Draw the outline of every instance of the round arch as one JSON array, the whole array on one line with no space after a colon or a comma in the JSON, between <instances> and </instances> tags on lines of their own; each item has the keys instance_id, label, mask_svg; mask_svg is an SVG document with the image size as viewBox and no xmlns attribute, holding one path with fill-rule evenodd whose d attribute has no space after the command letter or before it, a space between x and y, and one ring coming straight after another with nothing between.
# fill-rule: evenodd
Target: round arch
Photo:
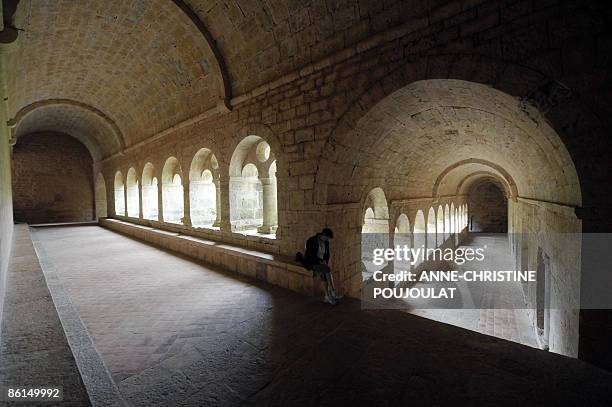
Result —
<instances>
[{"instance_id":1,"label":"round arch","mask_svg":"<svg viewBox=\"0 0 612 407\"><path fill-rule=\"evenodd\" d=\"M139 182L137 173L134 167L130 167L127 173L126 184L126 196L127 200L126 202L127 216L137 218L140 216L140 199Z\"/></svg>"},{"instance_id":2,"label":"round arch","mask_svg":"<svg viewBox=\"0 0 612 407\"><path fill-rule=\"evenodd\" d=\"M151 220L159 220L159 213L158 209L159 205L159 200L158 179L156 174L154 165L150 162L148 162L143 166L142 181L142 215L144 219Z\"/></svg>"},{"instance_id":3,"label":"round arch","mask_svg":"<svg viewBox=\"0 0 612 407\"><path fill-rule=\"evenodd\" d=\"M220 225L219 174L219 164L217 159L210 149L202 148L197 151L192 160L189 175L190 213L191 222L194 227L215 227Z\"/></svg>"},{"instance_id":4,"label":"round arch","mask_svg":"<svg viewBox=\"0 0 612 407\"><path fill-rule=\"evenodd\" d=\"M237 145L232 154L229 165L230 185L229 191L230 199L230 221L232 230L245 232L254 231L264 234L274 234L278 227L277 177L277 160L273 146L265 139L258 135L250 134L243 138Z\"/></svg>"},{"instance_id":5,"label":"round arch","mask_svg":"<svg viewBox=\"0 0 612 407\"><path fill-rule=\"evenodd\" d=\"M184 216L184 195L182 171L179 162L177 158L170 156L165 163L162 172L162 178L163 218L164 222L182 224Z\"/></svg>"}]
</instances>

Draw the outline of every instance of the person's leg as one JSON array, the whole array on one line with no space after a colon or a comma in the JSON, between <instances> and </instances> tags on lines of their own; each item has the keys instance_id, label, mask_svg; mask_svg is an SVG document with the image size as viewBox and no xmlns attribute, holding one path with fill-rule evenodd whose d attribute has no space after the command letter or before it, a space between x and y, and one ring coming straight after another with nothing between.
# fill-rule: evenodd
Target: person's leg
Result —
<instances>
[{"instance_id":1,"label":"person's leg","mask_svg":"<svg viewBox=\"0 0 612 407\"><path fill-rule=\"evenodd\" d=\"M329 267L324 264L313 265L313 271L318 274L321 279L323 285L325 296L324 301L333 304L335 304L333 293L329 283Z\"/></svg>"},{"instance_id":2,"label":"person's leg","mask_svg":"<svg viewBox=\"0 0 612 407\"><path fill-rule=\"evenodd\" d=\"M332 289L329 282L328 274L324 274L322 279L323 281L324 289L326 297L327 298L330 300L333 300L334 298Z\"/></svg>"},{"instance_id":3,"label":"person's leg","mask_svg":"<svg viewBox=\"0 0 612 407\"><path fill-rule=\"evenodd\" d=\"M326 296L331 304L335 304L336 303L335 298L336 300L336 297L331 280L331 274L330 270L328 266L325 266L322 276L323 280L324 280Z\"/></svg>"}]
</instances>

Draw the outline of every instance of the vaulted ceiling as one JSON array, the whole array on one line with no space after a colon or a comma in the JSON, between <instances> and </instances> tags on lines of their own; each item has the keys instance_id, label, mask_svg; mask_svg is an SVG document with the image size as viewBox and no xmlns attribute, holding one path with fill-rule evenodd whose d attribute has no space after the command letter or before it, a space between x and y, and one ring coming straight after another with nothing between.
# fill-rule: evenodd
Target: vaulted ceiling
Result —
<instances>
[{"instance_id":1,"label":"vaulted ceiling","mask_svg":"<svg viewBox=\"0 0 612 407\"><path fill-rule=\"evenodd\" d=\"M75 101L101 111L119 127L129 145L215 106L220 96L220 73L209 45L187 17L171 0L126 1L122 0L97 1L67 0L39 1L21 1L15 17L15 25L23 30L14 51L8 54L6 62L10 114L14 116L21 110L34 103L51 99L63 99ZM48 115L62 114L59 109L49 110Z\"/></svg>"},{"instance_id":2,"label":"vaulted ceiling","mask_svg":"<svg viewBox=\"0 0 612 407\"><path fill-rule=\"evenodd\" d=\"M14 19L14 26L20 29L18 41L5 54L9 115L17 120L17 132L55 130L62 123L72 123L63 130L81 138L91 138L86 143L99 149L94 155L107 156L220 104L261 85L394 25L423 11L423 7L407 6L403 0L383 2L348 0L217 0L20 0ZM39 108L44 109L36 114L36 124L26 118ZM63 108L59 108L57 101L68 101ZM92 120L91 114L99 114L102 119ZM93 125L90 136L85 129ZM108 134L108 126L117 130ZM97 122L103 123L103 127L96 127Z\"/></svg>"},{"instance_id":3,"label":"vaulted ceiling","mask_svg":"<svg viewBox=\"0 0 612 407\"><path fill-rule=\"evenodd\" d=\"M392 199L403 196L428 197L452 194L471 176L492 177L505 183L509 194L577 206L582 203L577 174L568 152L554 130L544 121L534 122L521 108L519 100L507 94L482 84L458 80L436 79L414 82L384 98L363 116L353 130L332 138L327 148L320 181L328 186L328 198L330 202L342 202L352 190L357 192L370 185L386 185L385 193Z\"/></svg>"}]
</instances>

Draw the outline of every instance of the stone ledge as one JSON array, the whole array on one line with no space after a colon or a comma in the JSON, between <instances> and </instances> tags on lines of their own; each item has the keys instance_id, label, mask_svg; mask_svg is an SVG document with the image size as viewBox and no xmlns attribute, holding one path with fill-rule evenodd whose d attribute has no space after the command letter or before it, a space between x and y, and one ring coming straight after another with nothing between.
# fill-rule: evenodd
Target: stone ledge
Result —
<instances>
[{"instance_id":1,"label":"stone ledge","mask_svg":"<svg viewBox=\"0 0 612 407\"><path fill-rule=\"evenodd\" d=\"M315 295L321 290L318 281L314 277L312 272L303 268L300 264L287 256L262 252L237 246L173 232L163 230L115 219L105 218L99 220L100 226L108 229L199 260L220 267L224 269L308 295Z\"/></svg>"}]
</instances>

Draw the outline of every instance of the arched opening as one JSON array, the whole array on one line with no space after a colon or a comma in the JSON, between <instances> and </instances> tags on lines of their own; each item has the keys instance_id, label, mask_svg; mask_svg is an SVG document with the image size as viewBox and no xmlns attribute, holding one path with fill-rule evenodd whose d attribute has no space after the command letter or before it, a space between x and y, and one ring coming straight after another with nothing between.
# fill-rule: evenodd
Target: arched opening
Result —
<instances>
[{"instance_id":1,"label":"arched opening","mask_svg":"<svg viewBox=\"0 0 612 407\"><path fill-rule=\"evenodd\" d=\"M430 207L428 212L427 225L427 248L436 248L437 244L436 235L436 216L434 208Z\"/></svg>"},{"instance_id":2,"label":"arched opening","mask_svg":"<svg viewBox=\"0 0 612 407\"><path fill-rule=\"evenodd\" d=\"M507 198L499 184L491 180L486 180L475 185L469 190L468 201L471 208L472 222L471 232L500 233L506 233L508 230L508 205Z\"/></svg>"},{"instance_id":3,"label":"arched opening","mask_svg":"<svg viewBox=\"0 0 612 407\"><path fill-rule=\"evenodd\" d=\"M146 163L143 170L142 181L142 204L143 218L149 220L158 220L159 215L158 212L158 203L159 199L158 194L158 181L155 175L155 169L152 163Z\"/></svg>"},{"instance_id":4,"label":"arched opening","mask_svg":"<svg viewBox=\"0 0 612 407\"><path fill-rule=\"evenodd\" d=\"M244 138L238 145L234 151L230 163L230 183L229 187L230 203L230 220L232 230L248 233L258 232L262 234L274 235L278 226L277 201L276 161L274 154L267 142L257 135L251 135Z\"/></svg>"},{"instance_id":5,"label":"arched opening","mask_svg":"<svg viewBox=\"0 0 612 407\"><path fill-rule=\"evenodd\" d=\"M95 201L96 217L97 219L104 218L108 216L107 205L106 184L102 173L98 173L95 184Z\"/></svg>"},{"instance_id":6,"label":"arched opening","mask_svg":"<svg viewBox=\"0 0 612 407\"><path fill-rule=\"evenodd\" d=\"M190 215L193 227L208 227L219 226L220 222L219 179L219 164L214 154L209 149L203 148L197 152L192 161L189 175L190 189L189 187L190 199Z\"/></svg>"},{"instance_id":7,"label":"arched opening","mask_svg":"<svg viewBox=\"0 0 612 407\"><path fill-rule=\"evenodd\" d=\"M437 211L437 225L436 229L437 243L437 247L441 246L444 242L444 213L443 208L440 204Z\"/></svg>"},{"instance_id":8,"label":"arched opening","mask_svg":"<svg viewBox=\"0 0 612 407\"><path fill-rule=\"evenodd\" d=\"M378 187L371 190L367 195L364 203L361 234L361 246L362 260L364 267L362 267L362 277L364 281L370 279L373 273L378 270L385 269L388 265L386 262L382 265L374 265L372 262L374 250L378 248L385 248L389 247L389 212L385 195L382 189Z\"/></svg>"},{"instance_id":9,"label":"arched opening","mask_svg":"<svg viewBox=\"0 0 612 407\"><path fill-rule=\"evenodd\" d=\"M121 171L117 171L115 175L114 182L114 194L115 214L118 215L125 216L125 195L123 175L122 175Z\"/></svg>"},{"instance_id":10,"label":"arched opening","mask_svg":"<svg viewBox=\"0 0 612 407\"><path fill-rule=\"evenodd\" d=\"M170 223L182 223L184 215L184 192L182 182L180 165L177 159L173 157L171 157L166 160L162 173L163 221Z\"/></svg>"},{"instance_id":11,"label":"arched opening","mask_svg":"<svg viewBox=\"0 0 612 407\"><path fill-rule=\"evenodd\" d=\"M512 206L512 216L530 220L522 223L522 233L573 233L581 229L581 222L571 209L581 205L581 194L577 174L571 158L562 141L549 124L533 107L489 86L457 80L427 80L413 82L379 101L363 116L358 111L371 104L371 98L357 104L336 128L328 146L329 156L321 161L318 177L321 181L320 191L327 204L340 204L361 185L384 178L393 200L402 201L427 197L435 201L442 199L449 203L449 228L454 244L465 247L488 245L492 261L491 268L502 269L512 262L507 236L503 234L490 237L493 241L478 240L479 234L467 235L465 229L466 210L461 208L468 201L470 218L476 219L476 209L468 193L485 179L496 180ZM561 239L549 239L543 249L549 254L551 267L551 302L564 305L556 308L556 316L550 320L551 350L573 356L577 354L578 320L574 310L578 308L580 268L561 259L580 258L580 246ZM498 299L509 298L525 302L520 287L506 287L513 295L493 296ZM505 338L531 344L513 325ZM523 326L531 324L519 310L501 303L500 308L512 308L512 314ZM418 245L419 220L415 219L414 247ZM431 229L429 213L425 213L424 229ZM409 130L412 137L403 139L397 135ZM523 303L522 310L536 305ZM464 326L481 326L473 321ZM356 286L351 278L350 290ZM560 206L569 209L559 211Z\"/></svg>"},{"instance_id":12,"label":"arched opening","mask_svg":"<svg viewBox=\"0 0 612 407\"><path fill-rule=\"evenodd\" d=\"M135 169L133 167L128 170L126 183L127 191L127 216L136 218L140 216L139 215L140 198L138 177Z\"/></svg>"}]
</instances>

